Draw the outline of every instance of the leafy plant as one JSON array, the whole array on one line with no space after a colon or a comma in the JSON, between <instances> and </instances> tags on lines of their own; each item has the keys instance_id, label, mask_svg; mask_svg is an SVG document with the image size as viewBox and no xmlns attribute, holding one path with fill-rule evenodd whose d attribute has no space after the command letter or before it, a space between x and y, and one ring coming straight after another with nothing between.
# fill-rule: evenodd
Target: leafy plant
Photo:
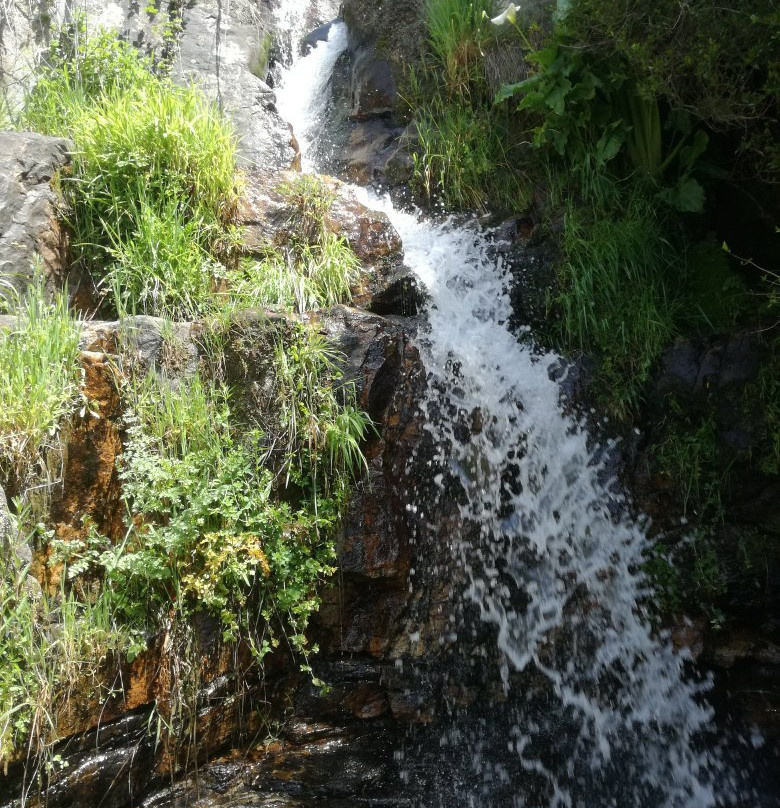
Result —
<instances>
[{"instance_id":1,"label":"leafy plant","mask_svg":"<svg viewBox=\"0 0 780 808\"><path fill-rule=\"evenodd\" d=\"M605 171L608 167L620 175L634 173L650 184L662 201L680 212L701 212L704 204L704 189L692 175L699 158L706 150L708 139L703 131L693 129L690 118L681 112L663 124L658 101L631 73L621 60L590 51L571 41L564 26L545 48L527 54L525 59L536 68L532 75L520 82L503 86L496 96L496 104L518 96L518 109L538 116L534 128L534 144L539 148L551 147L578 175L585 171ZM616 158L621 155L624 165L619 170ZM676 170L666 178L665 173L672 165Z\"/></svg>"}]
</instances>

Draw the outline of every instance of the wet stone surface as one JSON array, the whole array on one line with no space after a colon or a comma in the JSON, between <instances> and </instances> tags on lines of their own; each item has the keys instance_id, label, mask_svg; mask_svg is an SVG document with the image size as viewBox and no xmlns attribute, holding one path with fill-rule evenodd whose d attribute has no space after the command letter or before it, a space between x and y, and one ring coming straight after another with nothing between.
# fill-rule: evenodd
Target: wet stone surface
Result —
<instances>
[{"instance_id":1,"label":"wet stone surface","mask_svg":"<svg viewBox=\"0 0 780 808\"><path fill-rule=\"evenodd\" d=\"M162 790L143 801L142 808L206 808L254 806L273 808L307 808L311 806L327 806L331 808L359 808L371 806L403 807L411 804L406 798L400 797L401 783L395 766L393 752L399 742L397 728L388 724L374 722L368 727L297 720L286 726L278 739L261 744L246 753L237 752L210 764L193 777L174 787Z\"/></svg>"}]
</instances>

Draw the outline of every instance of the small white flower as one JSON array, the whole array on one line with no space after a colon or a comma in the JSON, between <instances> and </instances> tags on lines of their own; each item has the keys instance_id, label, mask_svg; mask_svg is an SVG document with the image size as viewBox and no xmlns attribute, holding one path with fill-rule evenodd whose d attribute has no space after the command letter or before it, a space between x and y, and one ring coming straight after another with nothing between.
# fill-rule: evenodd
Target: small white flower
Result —
<instances>
[{"instance_id":1,"label":"small white flower","mask_svg":"<svg viewBox=\"0 0 780 808\"><path fill-rule=\"evenodd\" d=\"M490 19L491 23L498 26L503 24L508 21L512 24L515 24L518 8L514 3L510 3L504 11L499 15Z\"/></svg>"}]
</instances>

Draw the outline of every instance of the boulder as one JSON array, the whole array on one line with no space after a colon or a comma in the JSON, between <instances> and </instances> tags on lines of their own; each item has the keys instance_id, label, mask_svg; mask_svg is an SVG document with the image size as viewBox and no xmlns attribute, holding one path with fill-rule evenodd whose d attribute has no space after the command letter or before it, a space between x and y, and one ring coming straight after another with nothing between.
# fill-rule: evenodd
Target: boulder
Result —
<instances>
[{"instance_id":1,"label":"boulder","mask_svg":"<svg viewBox=\"0 0 780 808\"><path fill-rule=\"evenodd\" d=\"M359 201L354 190L348 185L331 177L319 176L324 192L333 200L323 218L326 230L345 238L361 263L363 270L360 281L353 289L353 304L371 308L375 299L385 300L381 313L413 313L417 309L411 304L400 304L396 310L390 301L398 298L399 292L398 283L409 274L402 266L403 250L400 238L385 213L368 208ZM239 208L238 222L243 228L245 251L247 255L261 257L269 246L286 243L294 233L296 207L284 189L300 176L292 172L285 172L272 179L261 172L250 172L246 179L246 189ZM408 299L412 300L411 279L407 285Z\"/></svg>"},{"instance_id":2,"label":"boulder","mask_svg":"<svg viewBox=\"0 0 780 808\"><path fill-rule=\"evenodd\" d=\"M71 147L68 141L32 133L6 131L0 133L0 278L10 283L17 292L23 291L31 281L37 261L49 290L64 282L66 242L64 231L57 218L57 197L50 184L55 172L69 164ZM0 286L0 302L14 296L11 291Z\"/></svg>"},{"instance_id":3,"label":"boulder","mask_svg":"<svg viewBox=\"0 0 780 808\"><path fill-rule=\"evenodd\" d=\"M352 67L352 104L351 117L358 120L387 115L393 112L397 94L390 61L378 57L374 47L361 49L355 54Z\"/></svg>"}]
</instances>

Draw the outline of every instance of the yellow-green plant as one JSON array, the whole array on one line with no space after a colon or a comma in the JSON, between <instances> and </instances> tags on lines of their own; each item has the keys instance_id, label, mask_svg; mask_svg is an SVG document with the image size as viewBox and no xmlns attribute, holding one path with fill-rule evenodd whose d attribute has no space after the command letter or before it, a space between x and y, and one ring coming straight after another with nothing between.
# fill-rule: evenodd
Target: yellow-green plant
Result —
<instances>
[{"instance_id":1,"label":"yellow-green plant","mask_svg":"<svg viewBox=\"0 0 780 808\"><path fill-rule=\"evenodd\" d=\"M152 74L150 66L132 46L101 30L90 36L84 32L73 42L64 37L54 43L48 63L25 104L24 124L44 133L68 136L76 143L71 172L61 178L61 189L69 208L68 220L76 253L100 285L114 296L114 308L120 312L166 313L177 316L196 314L205 307L221 273L217 261L228 261L236 239L230 227L238 197L235 164L236 141L229 122L196 86L182 88Z\"/></svg>"},{"instance_id":2,"label":"yellow-green plant","mask_svg":"<svg viewBox=\"0 0 780 808\"><path fill-rule=\"evenodd\" d=\"M62 293L55 293L49 303L45 298L42 279L37 278L22 297L14 322L0 331L0 474L17 492L22 493L26 482L42 462L47 449L56 445L63 421L73 409L79 393L79 374L78 351L80 328L68 310L66 296Z\"/></svg>"}]
</instances>

